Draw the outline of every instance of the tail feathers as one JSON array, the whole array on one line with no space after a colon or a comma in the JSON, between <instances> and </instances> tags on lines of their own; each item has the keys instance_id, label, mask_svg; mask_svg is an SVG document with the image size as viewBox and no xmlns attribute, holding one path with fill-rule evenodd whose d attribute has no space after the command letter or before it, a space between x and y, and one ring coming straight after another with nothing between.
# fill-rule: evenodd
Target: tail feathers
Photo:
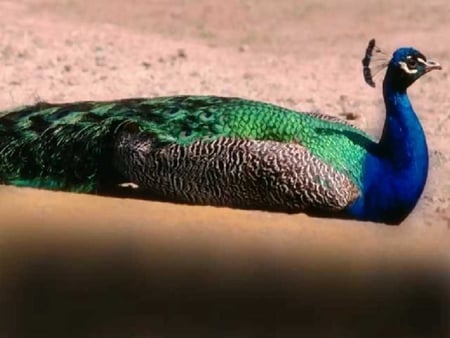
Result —
<instances>
[{"instance_id":1,"label":"tail feathers","mask_svg":"<svg viewBox=\"0 0 450 338\"><path fill-rule=\"evenodd\" d=\"M100 193L103 189L108 189L124 180L115 170L112 162L114 129L123 122L110 120L106 123L74 124L56 124L51 126L43 131L28 128L9 128L0 133L0 176L5 183L14 185L59 190L90 193Z\"/></svg>"}]
</instances>

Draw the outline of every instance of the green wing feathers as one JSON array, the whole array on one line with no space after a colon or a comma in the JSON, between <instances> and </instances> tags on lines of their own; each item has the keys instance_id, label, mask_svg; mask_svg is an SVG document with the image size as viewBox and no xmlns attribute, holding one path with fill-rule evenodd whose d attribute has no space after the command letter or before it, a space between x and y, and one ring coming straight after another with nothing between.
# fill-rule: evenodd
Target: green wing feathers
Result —
<instances>
[{"instance_id":1,"label":"green wing feathers","mask_svg":"<svg viewBox=\"0 0 450 338\"><path fill-rule=\"evenodd\" d=\"M348 177L359 187L361 186L361 165L371 141L367 135L351 126L336 119L312 114L302 114L270 104L234 98L226 98L207 96L180 96L154 99L131 99L109 102L84 102L65 104L55 104L41 103L9 112L0 119L0 179L13 184L86 192L96 192L100 185L114 184L126 178L118 177L112 168L114 140L119 130L130 127L150 135L159 146L174 144L189 145L199 140L213 141L223 137L253 140L267 140L300 144L320 159Z\"/></svg>"}]
</instances>

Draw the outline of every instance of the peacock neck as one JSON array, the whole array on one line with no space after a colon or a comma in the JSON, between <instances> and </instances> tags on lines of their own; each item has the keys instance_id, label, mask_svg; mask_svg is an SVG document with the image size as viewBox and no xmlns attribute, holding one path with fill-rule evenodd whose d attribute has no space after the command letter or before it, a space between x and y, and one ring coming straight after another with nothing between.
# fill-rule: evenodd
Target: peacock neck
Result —
<instances>
[{"instance_id":1,"label":"peacock neck","mask_svg":"<svg viewBox=\"0 0 450 338\"><path fill-rule=\"evenodd\" d=\"M366 164L366 173L367 181L362 198L350 208L350 214L363 219L379 220L391 224L399 224L410 212L416 204L424 188L428 171L428 152L424 132L407 96L406 90L398 89L385 79L384 88L384 95L386 107L386 119L382 136L372 156L368 156Z\"/></svg>"},{"instance_id":2,"label":"peacock neck","mask_svg":"<svg viewBox=\"0 0 450 338\"><path fill-rule=\"evenodd\" d=\"M428 170L428 152L424 132L407 96L406 89L399 88L392 84L388 76L384 83L384 96L386 107L386 119L382 136L379 142L367 157L365 165L365 183L362 196L349 208L348 213L355 218L380 221L390 224L398 224L409 214L416 204L423 190L426 181Z\"/></svg>"},{"instance_id":3,"label":"peacock neck","mask_svg":"<svg viewBox=\"0 0 450 338\"><path fill-rule=\"evenodd\" d=\"M393 170L401 173L407 171L409 177L421 182L424 184L426 179L428 168L428 153L425 135L423 129L407 95L406 88L399 87L387 76L383 85L383 91L386 108L386 118L382 136L379 143L380 156L391 165Z\"/></svg>"}]
</instances>

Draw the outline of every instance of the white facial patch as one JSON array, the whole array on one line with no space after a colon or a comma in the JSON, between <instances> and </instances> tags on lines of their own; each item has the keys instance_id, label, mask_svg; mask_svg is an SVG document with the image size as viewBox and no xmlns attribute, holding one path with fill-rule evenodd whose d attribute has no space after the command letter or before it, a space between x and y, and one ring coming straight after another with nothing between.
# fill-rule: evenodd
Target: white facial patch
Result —
<instances>
[{"instance_id":1,"label":"white facial patch","mask_svg":"<svg viewBox=\"0 0 450 338\"><path fill-rule=\"evenodd\" d=\"M399 62L401 69L403 69L406 73L410 74L414 74L418 72L418 70L416 69L409 69L406 63L402 61L399 61Z\"/></svg>"},{"instance_id":2,"label":"white facial patch","mask_svg":"<svg viewBox=\"0 0 450 338\"><path fill-rule=\"evenodd\" d=\"M427 64L427 62L426 61L419 57L417 59L418 62L426 66Z\"/></svg>"}]
</instances>

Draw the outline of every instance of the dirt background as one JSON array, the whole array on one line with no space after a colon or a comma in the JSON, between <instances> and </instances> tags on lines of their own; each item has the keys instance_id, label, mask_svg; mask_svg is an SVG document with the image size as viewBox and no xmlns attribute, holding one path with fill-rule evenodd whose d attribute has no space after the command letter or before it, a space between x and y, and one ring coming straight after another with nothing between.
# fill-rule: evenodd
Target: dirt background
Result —
<instances>
[{"instance_id":1,"label":"dirt background","mask_svg":"<svg viewBox=\"0 0 450 338\"><path fill-rule=\"evenodd\" d=\"M213 258L208 264L222 263L228 272L247 273L270 256L271 262L291 262L309 257L311 261L336 262L347 271L374 271L404 264L411 267L436 265L448 272L450 261L450 80L450 5L448 0L368 1L344 0L314 1L230 0L226 1L202 0L129 1L109 0L2 0L0 4L0 110L33 103L39 100L63 102L82 100L105 100L143 96L150 97L177 94L209 94L241 97L266 101L299 110L317 110L332 115L345 116L352 112L357 118L352 122L375 135L380 135L384 116L380 74L375 91L364 83L360 62L369 39L375 37L381 47L389 53L400 46L411 45L442 64L444 70L428 74L409 89L410 97L426 131L430 153L430 171L426 189L416 209L400 227L393 227L362 222L315 219L302 215L287 215L206 207L192 207L144 201L127 200L0 186L0 231L4 258L17 251L18 261L28 261L32 254L58 253L66 247L70 251L98 252L118 241L124 241L145 257L147 245L155 245L165 252L202 252Z\"/></svg>"}]
</instances>

